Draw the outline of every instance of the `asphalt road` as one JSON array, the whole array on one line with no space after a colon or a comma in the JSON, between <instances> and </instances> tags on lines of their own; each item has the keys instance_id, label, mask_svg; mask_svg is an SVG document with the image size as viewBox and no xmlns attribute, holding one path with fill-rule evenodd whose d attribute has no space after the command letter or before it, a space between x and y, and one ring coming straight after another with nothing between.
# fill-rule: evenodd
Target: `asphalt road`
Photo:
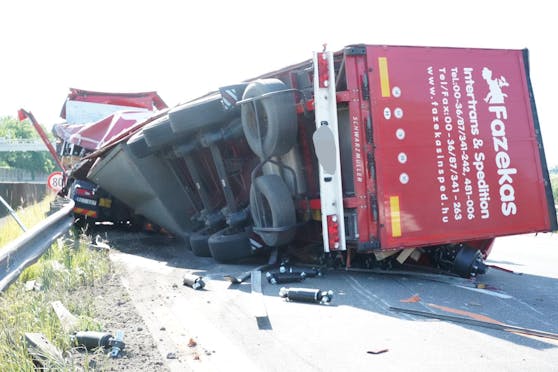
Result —
<instances>
[{"instance_id":1,"label":"asphalt road","mask_svg":"<svg viewBox=\"0 0 558 372\"><path fill-rule=\"evenodd\" d=\"M488 263L518 272L522 275L491 269L475 282L488 288L479 290L473 281L437 275L409 275L375 274L362 272L332 271L319 278L310 278L293 286L334 291L333 301L328 305L287 302L278 296L280 286L270 284L263 278L263 295L251 294L250 282L235 286L222 278L227 274L239 274L264 262L255 262L244 265L221 265L208 258L195 257L177 242L163 237L141 234L109 233L110 244L116 248L111 255L115 263L123 269L123 282L154 337L164 358L171 352L176 358L166 360L173 371L394 371L558 371L558 340L528 336L503 331L392 312L389 307L398 307L438 314L497 321L511 325L558 333L558 235L545 234L498 238ZM184 273L200 274L206 283L204 290L197 291L181 284ZM401 302L415 298L419 302Z\"/></svg>"}]
</instances>

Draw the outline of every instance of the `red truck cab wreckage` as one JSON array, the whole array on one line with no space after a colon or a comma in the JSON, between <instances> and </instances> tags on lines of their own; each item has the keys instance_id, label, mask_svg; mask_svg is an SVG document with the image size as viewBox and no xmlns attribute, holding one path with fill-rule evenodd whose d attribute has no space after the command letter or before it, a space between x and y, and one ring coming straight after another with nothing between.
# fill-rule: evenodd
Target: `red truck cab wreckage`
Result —
<instances>
[{"instance_id":1,"label":"red truck cab wreckage","mask_svg":"<svg viewBox=\"0 0 558 372\"><path fill-rule=\"evenodd\" d=\"M126 93L115 93L95 92L86 90L71 88L62 108L60 116L65 119L64 123L54 124L52 131L58 140L55 158L61 158L60 167L69 169L82 158L101 148L108 142L152 116L154 111L166 109L166 105L156 92ZM70 177L65 184L64 193L75 201L74 213L76 226L83 227L88 223L98 221L107 221L115 223L128 223L136 217L129 208L97 185L83 178Z\"/></svg>"},{"instance_id":2,"label":"red truck cab wreckage","mask_svg":"<svg viewBox=\"0 0 558 372\"><path fill-rule=\"evenodd\" d=\"M140 124L96 150L74 169L76 176L85 177L109 192L133 210L183 239L196 256L211 256L222 263L244 258L265 247L317 248L325 256L340 258L347 266L372 267L404 262L434 267L466 277L485 272L484 262L496 236L556 230L558 226L528 69L527 50L513 50L352 45L334 53L325 51L314 54L314 58L214 92L167 110L158 111Z\"/></svg>"}]
</instances>

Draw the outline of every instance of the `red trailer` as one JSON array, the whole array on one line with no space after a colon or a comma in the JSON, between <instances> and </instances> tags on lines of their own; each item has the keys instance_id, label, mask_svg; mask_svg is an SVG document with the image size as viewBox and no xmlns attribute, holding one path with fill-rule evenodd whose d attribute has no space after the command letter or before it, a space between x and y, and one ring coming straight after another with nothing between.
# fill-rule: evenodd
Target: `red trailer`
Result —
<instances>
[{"instance_id":1,"label":"red trailer","mask_svg":"<svg viewBox=\"0 0 558 372\"><path fill-rule=\"evenodd\" d=\"M345 64L346 92L336 92L349 106L350 130L352 146L354 197L344 199L344 204L359 200L363 201L356 210L359 239L357 248L373 247L375 241L382 250L471 242L486 254L492 240L496 236L551 230L556 228L556 217L528 70L527 51L513 50L363 46L345 50L341 62Z\"/></svg>"},{"instance_id":2,"label":"red trailer","mask_svg":"<svg viewBox=\"0 0 558 372\"><path fill-rule=\"evenodd\" d=\"M466 276L482 273L494 238L499 236L555 230L558 226L529 74L527 50L515 50L352 45L340 51L315 53L313 59L220 90L174 108L113 150L101 152L88 177L125 201L131 187L114 181L117 164L133 164L151 184L154 178L142 171L143 159L154 159L182 182L189 218L202 223L185 225L183 235L193 243L219 247L205 252L220 260L245 255L244 241L275 247L319 245L323 253L343 259L347 266L411 262L430 265ZM166 197L178 200L176 195L158 195L164 205ZM158 212L151 216L156 223Z\"/></svg>"}]
</instances>

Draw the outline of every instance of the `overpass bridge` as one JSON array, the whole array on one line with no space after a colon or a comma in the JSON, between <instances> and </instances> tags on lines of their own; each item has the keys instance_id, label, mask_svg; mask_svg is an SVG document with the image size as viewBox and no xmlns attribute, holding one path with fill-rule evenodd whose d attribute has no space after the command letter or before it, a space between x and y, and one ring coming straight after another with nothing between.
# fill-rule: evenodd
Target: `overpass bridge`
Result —
<instances>
[{"instance_id":1,"label":"overpass bridge","mask_svg":"<svg viewBox=\"0 0 558 372\"><path fill-rule=\"evenodd\" d=\"M44 143L39 139L12 139L0 138L0 152L25 151L48 151L48 150ZM56 149L56 145L54 142L53 145Z\"/></svg>"},{"instance_id":2,"label":"overpass bridge","mask_svg":"<svg viewBox=\"0 0 558 372\"><path fill-rule=\"evenodd\" d=\"M37 184L46 184L49 174L45 173L33 172L26 170L21 169L4 167L0 167L0 184L12 184L16 183Z\"/></svg>"}]
</instances>

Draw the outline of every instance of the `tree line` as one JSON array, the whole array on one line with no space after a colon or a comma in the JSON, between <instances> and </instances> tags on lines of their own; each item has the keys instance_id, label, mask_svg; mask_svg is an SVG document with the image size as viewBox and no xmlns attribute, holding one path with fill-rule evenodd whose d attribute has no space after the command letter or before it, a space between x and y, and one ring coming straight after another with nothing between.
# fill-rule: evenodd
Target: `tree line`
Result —
<instances>
[{"instance_id":1,"label":"tree line","mask_svg":"<svg viewBox=\"0 0 558 372\"><path fill-rule=\"evenodd\" d=\"M56 166L48 151L15 151L11 152L0 152L0 167L4 167L17 168L27 170L33 174L38 173L49 173L55 170ZM0 138L13 139L35 139L40 140L40 137L32 125L28 120L21 122L10 116L0 117Z\"/></svg>"}]
</instances>

